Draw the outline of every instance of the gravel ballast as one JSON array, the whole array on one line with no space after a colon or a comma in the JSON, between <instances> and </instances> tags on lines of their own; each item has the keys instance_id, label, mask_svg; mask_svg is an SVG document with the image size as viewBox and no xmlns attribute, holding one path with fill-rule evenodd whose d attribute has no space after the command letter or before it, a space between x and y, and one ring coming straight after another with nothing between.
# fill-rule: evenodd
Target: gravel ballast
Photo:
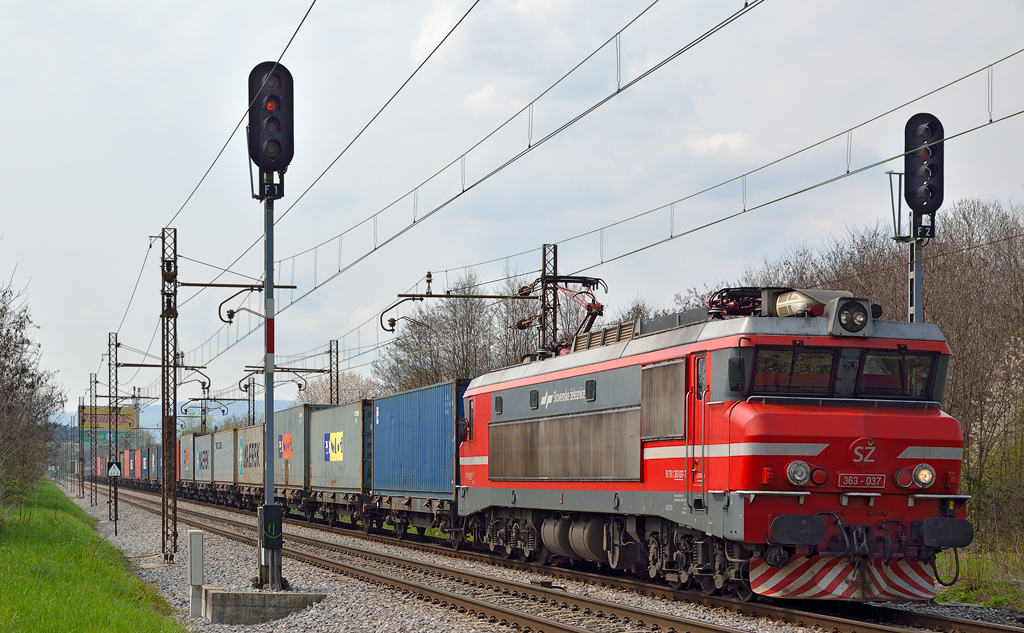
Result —
<instances>
[{"instance_id":1,"label":"gravel ballast","mask_svg":"<svg viewBox=\"0 0 1024 633\"><path fill-rule=\"evenodd\" d=\"M120 504L116 537L113 523L107 522L108 512L105 498L97 506L89 507L88 500L72 498L86 513L102 521L95 526L99 534L122 551L135 566L140 578L152 584L175 611L175 616L192 630L213 633L233 631L271 632L334 633L341 631L367 631L412 632L454 630L480 632L508 632L508 628L458 615L414 599L394 590L323 571L285 558L282 563L283 573L296 591L327 593L327 598L319 603L285 618L256 625L232 625L212 624L202 618L189 618L190 589L187 578L187 525L179 520L179 550L172 566L140 567L161 560L151 557L160 553L161 520L160 516ZM249 584L256 571L256 549L208 533L204 538L206 583L230 591L252 591ZM179 507L190 507L187 503L179 502Z\"/></svg>"}]
</instances>

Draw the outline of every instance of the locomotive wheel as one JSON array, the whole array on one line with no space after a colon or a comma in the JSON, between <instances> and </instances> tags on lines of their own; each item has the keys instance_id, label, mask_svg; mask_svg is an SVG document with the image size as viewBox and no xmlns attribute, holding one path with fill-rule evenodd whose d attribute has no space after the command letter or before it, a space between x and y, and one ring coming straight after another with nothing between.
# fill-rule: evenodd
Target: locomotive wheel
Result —
<instances>
[{"instance_id":1,"label":"locomotive wheel","mask_svg":"<svg viewBox=\"0 0 1024 633\"><path fill-rule=\"evenodd\" d=\"M715 576L702 575L697 578L701 593L705 595L712 596L717 595L721 592L721 588L716 586Z\"/></svg>"},{"instance_id":2,"label":"locomotive wheel","mask_svg":"<svg viewBox=\"0 0 1024 633\"><path fill-rule=\"evenodd\" d=\"M692 588L693 582L693 576L687 573L686 579L679 578L678 574L676 580L667 580L668 585L672 590L688 589Z\"/></svg>"},{"instance_id":3,"label":"locomotive wheel","mask_svg":"<svg viewBox=\"0 0 1024 633\"><path fill-rule=\"evenodd\" d=\"M738 598L744 602L756 602L758 594L752 591L749 581L743 580L737 583L735 590Z\"/></svg>"},{"instance_id":4,"label":"locomotive wheel","mask_svg":"<svg viewBox=\"0 0 1024 633\"><path fill-rule=\"evenodd\" d=\"M532 556L532 552L529 550L524 548L520 548L516 550L517 554L517 558L519 561L524 563L529 562Z\"/></svg>"},{"instance_id":5,"label":"locomotive wheel","mask_svg":"<svg viewBox=\"0 0 1024 633\"><path fill-rule=\"evenodd\" d=\"M547 566L550 562L552 557L552 553L545 547L541 547L537 553L535 559L536 564L543 566Z\"/></svg>"}]
</instances>

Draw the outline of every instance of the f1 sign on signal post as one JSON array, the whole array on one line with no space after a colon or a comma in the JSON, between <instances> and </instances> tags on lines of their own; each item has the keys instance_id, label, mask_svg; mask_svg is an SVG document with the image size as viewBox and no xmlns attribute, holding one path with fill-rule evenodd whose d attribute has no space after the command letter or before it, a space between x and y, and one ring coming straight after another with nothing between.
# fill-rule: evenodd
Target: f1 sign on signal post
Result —
<instances>
[{"instance_id":1,"label":"f1 sign on signal post","mask_svg":"<svg viewBox=\"0 0 1024 633\"><path fill-rule=\"evenodd\" d=\"M247 129L249 156L259 169L259 190L252 195L263 202L265 235L264 314L265 347L264 374L265 427L264 434L264 503L259 509L259 521L261 538L258 585L277 591L282 590L281 561L281 528L282 506L275 503L274 460L276 453L272 448L274 438L274 352L275 346L274 263L274 201L283 197L283 177L294 154L293 79L288 69L276 62L264 62L255 66L248 77L249 125Z\"/></svg>"},{"instance_id":2,"label":"f1 sign on signal post","mask_svg":"<svg viewBox=\"0 0 1024 633\"><path fill-rule=\"evenodd\" d=\"M249 156L260 170L258 197L261 201L267 198L275 199L283 197L283 175L294 155L293 81L291 73L282 65L272 62L264 62L254 67L248 78L249 113L248 140ZM272 182L264 176L274 172L280 173L279 183Z\"/></svg>"},{"instance_id":3,"label":"f1 sign on signal post","mask_svg":"<svg viewBox=\"0 0 1024 633\"><path fill-rule=\"evenodd\" d=\"M943 202L943 147L944 131L941 122L933 115L926 113L919 113L909 119L905 128L905 198L913 213L912 231L911 235L912 239L935 238L935 213Z\"/></svg>"}]
</instances>

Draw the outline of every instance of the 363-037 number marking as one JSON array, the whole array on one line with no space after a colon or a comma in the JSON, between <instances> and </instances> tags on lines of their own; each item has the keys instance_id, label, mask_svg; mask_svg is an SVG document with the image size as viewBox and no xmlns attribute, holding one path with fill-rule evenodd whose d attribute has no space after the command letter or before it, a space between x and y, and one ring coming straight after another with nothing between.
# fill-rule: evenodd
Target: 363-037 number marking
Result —
<instances>
[{"instance_id":1,"label":"363-037 number marking","mask_svg":"<svg viewBox=\"0 0 1024 633\"><path fill-rule=\"evenodd\" d=\"M854 487L881 488L885 488L886 476L883 474L872 474L856 473L852 474L838 473L838 487Z\"/></svg>"}]
</instances>

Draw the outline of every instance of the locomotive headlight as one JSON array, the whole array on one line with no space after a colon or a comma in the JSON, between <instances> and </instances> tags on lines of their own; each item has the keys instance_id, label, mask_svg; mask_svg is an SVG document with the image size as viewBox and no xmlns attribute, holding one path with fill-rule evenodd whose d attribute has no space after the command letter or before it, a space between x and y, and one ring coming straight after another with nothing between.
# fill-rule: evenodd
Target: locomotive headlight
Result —
<instances>
[{"instance_id":1,"label":"locomotive headlight","mask_svg":"<svg viewBox=\"0 0 1024 633\"><path fill-rule=\"evenodd\" d=\"M929 464L920 464L914 468L913 475L914 482L921 488L928 488L934 483L936 475L934 470Z\"/></svg>"},{"instance_id":2,"label":"locomotive headlight","mask_svg":"<svg viewBox=\"0 0 1024 633\"><path fill-rule=\"evenodd\" d=\"M786 471L787 478L790 483L795 486L803 486L809 481L811 474L811 470L809 466L806 462L800 460L796 460L788 464Z\"/></svg>"},{"instance_id":3,"label":"locomotive headlight","mask_svg":"<svg viewBox=\"0 0 1024 633\"><path fill-rule=\"evenodd\" d=\"M868 315L866 310L863 305L858 302L851 301L844 304L840 307L838 320L842 328L850 332L857 332L864 328L868 321Z\"/></svg>"}]
</instances>

